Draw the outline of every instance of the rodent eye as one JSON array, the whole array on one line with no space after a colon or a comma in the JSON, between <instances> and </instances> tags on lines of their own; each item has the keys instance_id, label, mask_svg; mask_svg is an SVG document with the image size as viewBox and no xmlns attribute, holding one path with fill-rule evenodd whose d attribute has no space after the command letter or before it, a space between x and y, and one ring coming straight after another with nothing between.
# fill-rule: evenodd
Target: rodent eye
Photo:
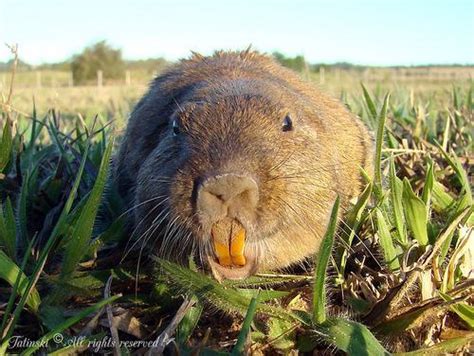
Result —
<instances>
[{"instance_id":1,"label":"rodent eye","mask_svg":"<svg viewBox=\"0 0 474 356\"><path fill-rule=\"evenodd\" d=\"M282 126L282 131L286 132L289 131L293 130L293 125L292 120L289 114L287 115L286 115L283 121Z\"/></svg>"},{"instance_id":2,"label":"rodent eye","mask_svg":"<svg viewBox=\"0 0 474 356\"><path fill-rule=\"evenodd\" d=\"M175 135L175 137L179 135L181 131L179 125L178 121L175 118L172 122L172 133L174 137Z\"/></svg>"}]
</instances>

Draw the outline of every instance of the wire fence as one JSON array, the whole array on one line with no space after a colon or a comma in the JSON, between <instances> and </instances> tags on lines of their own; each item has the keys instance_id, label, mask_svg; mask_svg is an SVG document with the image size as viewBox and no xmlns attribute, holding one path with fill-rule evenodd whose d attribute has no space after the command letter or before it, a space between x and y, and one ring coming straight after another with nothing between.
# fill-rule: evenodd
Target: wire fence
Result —
<instances>
[{"instance_id":1,"label":"wire fence","mask_svg":"<svg viewBox=\"0 0 474 356\"><path fill-rule=\"evenodd\" d=\"M470 67L429 67L411 68L407 67L395 68L367 68L362 70L358 69L345 69L330 67L322 67L316 72L306 70L303 75L322 84L329 82L337 82L349 80L356 80L368 83L372 82L389 81L395 82L418 81L434 82L441 81L473 80L474 76L474 66ZM51 88L72 87L76 86L72 73L67 71L38 70L34 71L26 71L16 73L15 84L16 88ZM140 71L132 71L128 70L124 72L123 78L113 79L104 78L103 72L99 69L95 79L79 86L95 86L99 88L106 86L122 86L145 85L160 73L156 71L151 73ZM0 72L0 90L5 89L9 85L11 73L6 72Z\"/></svg>"}]
</instances>

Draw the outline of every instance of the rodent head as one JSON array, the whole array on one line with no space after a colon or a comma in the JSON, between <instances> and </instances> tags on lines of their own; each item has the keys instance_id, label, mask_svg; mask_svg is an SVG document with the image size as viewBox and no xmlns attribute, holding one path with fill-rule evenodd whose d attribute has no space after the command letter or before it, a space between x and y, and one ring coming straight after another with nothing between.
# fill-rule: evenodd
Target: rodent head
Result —
<instances>
[{"instance_id":1,"label":"rodent head","mask_svg":"<svg viewBox=\"0 0 474 356\"><path fill-rule=\"evenodd\" d=\"M168 257L186 256L193 252L204 265L209 266L216 278L244 278L260 270L285 267L303 258L317 249L325 227L333 196L330 188L333 184L330 166L332 152L324 138L324 124L305 119L310 115L302 103L292 95L236 90L226 89L195 91L191 97L180 101L160 132L156 145L141 166L136 185L135 204L142 204L137 211L136 222L142 225L142 234L152 235L162 229L163 234L158 247L161 256Z\"/></svg>"}]
</instances>

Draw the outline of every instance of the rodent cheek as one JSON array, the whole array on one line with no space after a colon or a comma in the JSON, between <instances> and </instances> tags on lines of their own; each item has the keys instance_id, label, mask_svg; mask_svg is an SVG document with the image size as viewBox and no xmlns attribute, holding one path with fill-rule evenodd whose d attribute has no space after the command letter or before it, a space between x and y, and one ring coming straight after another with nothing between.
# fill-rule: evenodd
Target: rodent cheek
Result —
<instances>
[{"instance_id":1,"label":"rodent cheek","mask_svg":"<svg viewBox=\"0 0 474 356\"><path fill-rule=\"evenodd\" d=\"M260 187L260 199L257 211L256 210L255 230L255 234L258 239L264 239L270 237L278 231L282 221L286 220L287 216L285 212L287 197L286 183L284 179L274 179L284 174L276 173L276 175L268 176L263 178Z\"/></svg>"},{"instance_id":2,"label":"rodent cheek","mask_svg":"<svg viewBox=\"0 0 474 356\"><path fill-rule=\"evenodd\" d=\"M179 173L172 177L171 178L171 182L169 188L169 195L170 205L175 215L181 216L183 220L187 219L188 220L192 218L192 206L191 202L192 190L192 182L183 175Z\"/></svg>"}]
</instances>

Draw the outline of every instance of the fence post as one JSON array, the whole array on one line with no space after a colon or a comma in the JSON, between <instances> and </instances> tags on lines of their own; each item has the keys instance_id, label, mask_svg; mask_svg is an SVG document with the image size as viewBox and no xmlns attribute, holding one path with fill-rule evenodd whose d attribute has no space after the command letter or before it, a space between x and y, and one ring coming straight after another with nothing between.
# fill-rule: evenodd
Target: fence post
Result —
<instances>
[{"instance_id":1,"label":"fence post","mask_svg":"<svg viewBox=\"0 0 474 356\"><path fill-rule=\"evenodd\" d=\"M42 80L41 71L36 71L36 87L38 88L42 88Z\"/></svg>"},{"instance_id":2,"label":"fence post","mask_svg":"<svg viewBox=\"0 0 474 356\"><path fill-rule=\"evenodd\" d=\"M336 83L339 83L340 81L341 74L341 70L340 68L336 68L335 71L335 79Z\"/></svg>"},{"instance_id":3,"label":"fence post","mask_svg":"<svg viewBox=\"0 0 474 356\"><path fill-rule=\"evenodd\" d=\"M325 80L325 69L322 65L319 70L319 78L320 84L324 84Z\"/></svg>"},{"instance_id":4,"label":"fence post","mask_svg":"<svg viewBox=\"0 0 474 356\"><path fill-rule=\"evenodd\" d=\"M363 73L363 79L364 83L368 83L369 79L370 79L369 76L369 69L366 68Z\"/></svg>"},{"instance_id":5,"label":"fence post","mask_svg":"<svg viewBox=\"0 0 474 356\"><path fill-rule=\"evenodd\" d=\"M125 75L125 84L128 86L132 85L131 84L131 74L129 70L126 70Z\"/></svg>"},{"instance_id":6,"label":"fence post","mask_svg":"<svg viewBox=\"0 0 474 356\"><path fill-rule=\"evenodd\" d=\"M73 73L71 72L69 72L68 81L68 85L69 87L73 87L74 85Z\"/></svg>"},{"instance_id":7,"label":"fence post","mask_svg":"<svg viewBox=\"0 0 474 356\"><path fill-rule=\"evenodd\" d=\"M306 80L309 80L310 76L310 70L308 62L305 59L304 64L304 75Z\"/></svg>"},{"instance_id":8,"label":"fence post","mask_svg":"<svg viewBox=\"0 0 474 356\"><path fill-rule=\"evenodd\" d=\"M97 87L100 88L103 86L103 74L102 70L98 70L97 73Z\"/></svg>"}]
</instances>

